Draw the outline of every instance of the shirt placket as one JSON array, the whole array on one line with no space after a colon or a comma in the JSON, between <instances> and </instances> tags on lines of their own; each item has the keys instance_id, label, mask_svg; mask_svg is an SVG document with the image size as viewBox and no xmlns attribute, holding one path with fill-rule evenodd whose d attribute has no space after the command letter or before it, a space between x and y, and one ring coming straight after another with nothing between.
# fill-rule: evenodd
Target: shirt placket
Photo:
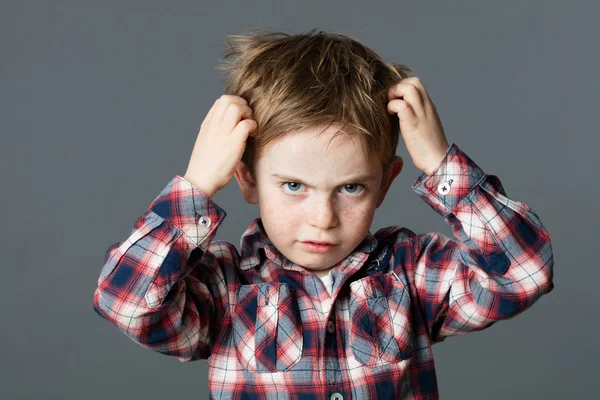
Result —
<instances>
[{"instance_id":1,"label":"shirt placket","mask_svg":"<svg viewBox=\"0 0 600 400\"><path fill-rule=\"evenodd\" d=\"M321 379L324 380L327 390L326 399L339 400L350 399L351 397L349 390L352 385L352 381L345 385L341 382L345 381L342 370L342 362L345 362L346 353L343 348L343 345L349 345L341 341L343 332L339 332L339 327L344 325L345 320L349 321L349 317L345 318L338 318L338 310L336 306L338 293L341 285L347 280L342 278L342 282L338 282L339 278L334 277L333 289L331 295L331 307L325 323L323 338L323 348L322 353L324 361L321 370ZM366 261L367 265L366 270L367 275L375 273L385 268L391 255L390 248L385 245L381 245ZM347 270L354 270L361 262L356 260L349 266ZM350 329L348 324L344 329Z\"/></svg>"},{"instance_id":2,"label":"shirt placket","mask_svg":"<svg viewBox=\"0 0 600 400\"><path fill-rule=\"evenodd\" d=\"M337 317L337 311L334 303L333 303L324 328L323 352L324 360L324 379L327 388L326 399L344 399L349 398L347 394L345 395L341 386L343 379L342 367L341 363L344 355L340 340L341 336L338 328Z\"/></svg>"}]
</instances>

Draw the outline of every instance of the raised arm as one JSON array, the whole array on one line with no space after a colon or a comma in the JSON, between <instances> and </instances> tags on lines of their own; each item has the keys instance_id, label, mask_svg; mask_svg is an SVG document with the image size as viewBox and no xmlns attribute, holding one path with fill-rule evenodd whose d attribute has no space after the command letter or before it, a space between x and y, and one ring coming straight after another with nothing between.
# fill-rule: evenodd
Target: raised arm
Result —
<instances>
[{"instance_id":1,"label":"raised arm","mask_svg":"<svg viewBox=\"0 0 600 400\"><path fill-rule=\"evenodd\" d=\"M429 174L423 173L412 186L413 190L437 213L451 225L456 240L439 233L418 234L411 240L412 274L417 291L419 304L427 320L428 333L434 342L439 342L450 336L481 330L500 320L515 317L533 305L540 297L553 290L553 255L550 236L537 215L528 205L508 198L500 180L495 176L487 174L453 143L437 168Z\"/></svg>"},{"instance_id":2,"label":"raised arm","mask_svg":"<svg viewBox=\"0 0 600 400\"><path fill-rule=\"evenodd\" d=\"M180 176L176 176L166 186L151 204L147 211L135 222L132 232L126 240L112 244L107 250L93 301L94 310L137 343L156 352L177 357L181 361L206 359L210 354L214 321L222 318L228 303L221 265L227 261L228 248L217 253L226 255L218 259L208 249L226 213L204 193Z\"/></svg>"},{"instance_id":3,"label":"raised arm","mask_svg":"<svg viewBox=\"0 0 600 400\"><path fill-rule=\"evenodd\" d=\"M232 245L225 243L216 243L209 249L219 226L227 214L210 198L230 181L245 149L247 137L255 131L256 123L252 118L253 113L246 100L238 96L224 95L216 100L201 124L185 175L173 178L152 203L145 214L136 221L130 237L109 247L94 296L94 308L97 313L111 322L133 340L143 346L164 354L175 356L182 362L209 357L213 337L219 333L213 321L220 321L225 317L228 307L227 283L222 267L234 268L237 253Z\"/></svg>"}]
</instances>

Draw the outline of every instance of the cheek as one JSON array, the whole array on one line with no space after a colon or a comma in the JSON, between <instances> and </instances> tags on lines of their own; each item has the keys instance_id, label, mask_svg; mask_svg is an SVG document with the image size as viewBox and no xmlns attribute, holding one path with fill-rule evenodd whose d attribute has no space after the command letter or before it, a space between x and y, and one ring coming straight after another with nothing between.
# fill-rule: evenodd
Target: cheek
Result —
<instances>
[{"instance_id":1,"label":"cheek","mask_svg":"<svg viewBox=\"0 0 600 400\"><path fill-rule=\"evenodd\" d=\"M365 214L364 210L358 209L351 208L344 210L342 214L345 221L346 220L356 220L363 217Z\"/></svg>"},{"instance_id":2,"label":"cheek","mask_svg":"<svg viewBox=\"0 0 600 400\"><path fill-rule=\"evenodd\" d=\"M349 207L342 211L342 218L347 221L349 220L360 221L372 219L374 212L374 206L370 203L356 207Z\"/></svg>"},{"instance_id":3,"label":"cheek","mask_svg":"<svg viewBox=\"0 0 600 400\"><path fill-rule=\"evenodd\" d=\"M360 208L356 209L350 209L343 212L344 223L346 227L352 227L351 231L358 235L362 235L370 229L372 221L374 216L373 212L366 208Z\"/></svg>"},{"instance_id":4,"label":"cheek","mask_svg":"<svg viewBox=\"0 0 600 400\"><path fill-rule=\"evenodd\" d=\"M291 211L284 208L270 207L268 203L264 203L264 209L261 209L261 218L268 234L272 238L284 237L294 231L295 222L298 218L298 215Z\"/></svg>"}]
</instances>

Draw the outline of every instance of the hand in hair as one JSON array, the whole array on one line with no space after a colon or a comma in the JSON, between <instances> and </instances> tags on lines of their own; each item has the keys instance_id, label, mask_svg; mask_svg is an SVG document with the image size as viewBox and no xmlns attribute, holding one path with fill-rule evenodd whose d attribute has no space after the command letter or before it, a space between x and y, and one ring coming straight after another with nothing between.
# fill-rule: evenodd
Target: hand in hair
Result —
<instances>
[{"instance_id":1,"label":"hand in hair","mask_svg":"<svg viewBox=\"0 0 600 400\"><path fill-rule=\"evenodd\" d=\"M253 113L246 100L241 97L232 95L222 95L213 105L201 125L186 172L183 177L204 193L210 197L228 184L233 176L236 167L241 159L245 149L247 137L255 132L257 125L256 121L252 119Z\"/></svg>"},{"instance_id":2,"label":"hand in hair","mask_svg":"<svg viewBox=\"0 0 600 400\"><path fill-rule=\"evenodd\" d=\"M409 153L415 166L422 171L429 174L435 171L442 161L449 146L439 117L435 106L429 97L421 80L417 77L410 77L401 80L389 89L387 97L388 102L387 109L390 114L397 114L399 118L400 130Z\"/></svg>"}]
</instances>

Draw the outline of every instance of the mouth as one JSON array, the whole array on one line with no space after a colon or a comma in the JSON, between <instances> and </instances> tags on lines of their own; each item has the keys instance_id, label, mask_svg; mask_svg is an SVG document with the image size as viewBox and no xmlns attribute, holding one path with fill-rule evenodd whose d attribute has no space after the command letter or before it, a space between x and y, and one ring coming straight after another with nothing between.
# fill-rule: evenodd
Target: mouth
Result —
<instances>
[{"instance_id":1,"label":"mouth","mask_svg":"<svg viewBox=\"0 0 600 400\"><path fill-rule=\"evenodd\" d=\"M308 243L320 245L327 245L331 246L335 245L335 244L328 242L312 241L305 241L302 243Z\"/></svg>"},{"instance_id":2,"label":"mouth","mask_svg":"<svg viewBox=\"0 0 600 400\"><path fill-rule=\"evenodd\" d=\"M320 242L304 241L300 243L302 243L304 250L309 252L316 253L325 253L330 251L336 246L333 244L319 244L322 243L329 243L327 242Z\"/></svg>"}]
</instances>

